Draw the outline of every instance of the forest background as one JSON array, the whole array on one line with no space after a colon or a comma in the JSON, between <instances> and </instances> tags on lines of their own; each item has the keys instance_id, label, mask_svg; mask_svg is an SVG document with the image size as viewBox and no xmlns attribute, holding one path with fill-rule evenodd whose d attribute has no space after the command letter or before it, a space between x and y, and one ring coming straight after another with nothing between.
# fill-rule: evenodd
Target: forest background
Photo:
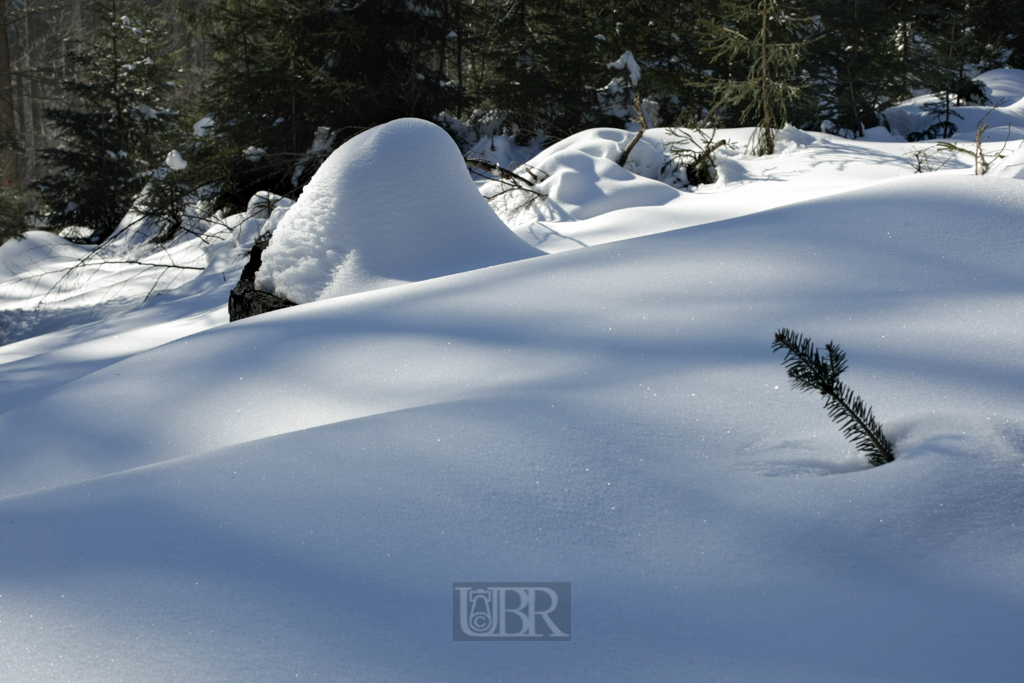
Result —
<instances>
[{"instance_id":1,"label":"forest background","mask_svg":"<svg viewBox=\"0 0 1024 683\"><path fill-rule=\"evenodd\" d=\"M671 125L695 128L763 123L765 119L857 139L873 126L888 126L883 110L912 96L933 92L934 125L913 135L940 139L956 132L955 104L989 104L985 90L972 76L995 67L1024 68L1024 2L948 0L802 0L788 4L772 0L361 0L0 0L5 30L0 43L0 241L32 228L60 231L79 240L97 242L112 234L130 207L151 216L165 239L188 227L190 219L240 210L257 190L295 198L326 156L342 142L370 127L407 115L437 121L458 139L467 131L504 134L523 144L556 140L589 128Z\"/></svg>"}]
</instances>

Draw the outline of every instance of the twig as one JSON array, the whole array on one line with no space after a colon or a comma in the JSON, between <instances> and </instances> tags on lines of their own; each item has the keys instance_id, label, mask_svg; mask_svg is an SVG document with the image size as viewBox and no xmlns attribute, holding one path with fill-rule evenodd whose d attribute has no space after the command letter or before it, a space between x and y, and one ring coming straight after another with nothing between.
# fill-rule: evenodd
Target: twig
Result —
<instances>
[{"instance_id":1,"label":"twig","mask_svg":"<svg viewBox=\"0 0 1024 683\"><path fill-rule=\"evenodd\" d=\"M727 141L723 139L706 148L703 153L699 155L693 163L694 167L699 166L705 161L718 149L726 145Z\"/></svg>"},{"instance_id":2,"label":"twig","mask_svg":"<svg viewBox=\"0 0 1024 683\"><path fill-rule=\"evenodd\" d=\"M628 145L618 160L618 166L624 167L632 150L642 137L644 133L648 128L646 119L647 117L638 91L634 91L634 101L633 106L637 116L631 120L640 123L641 128Z\"/></svg>"},{"instance_id":3,"label":"twig","mask_svg":"<svg viewBox=\"0 0 1024 683\"><path fill-rule=\"evenodd\" d=\"M464 161L468 165L483 170L489 173L495 174L504 180L514 183L522 183L529 187L533 187L535 183L493 162L482 159L469 158Z\"/></svg>"}]
</instances>

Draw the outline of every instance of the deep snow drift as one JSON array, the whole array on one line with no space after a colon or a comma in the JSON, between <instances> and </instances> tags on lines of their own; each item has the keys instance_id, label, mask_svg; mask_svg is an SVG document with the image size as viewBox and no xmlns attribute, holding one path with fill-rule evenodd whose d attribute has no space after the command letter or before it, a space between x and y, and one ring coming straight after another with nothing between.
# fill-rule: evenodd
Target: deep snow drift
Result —
<instances>
[{"instance_id":1,"label":"deep snow drift","mask_svg":"<svg viewBox=\"0 0 1024 683\"><path fill-rule=\"evenodd\" d=\"M329 157L304 189L300 198L280 221L256 278L256 288L302 303L442 276L535 256L541 254L514 235L493 212L471 182L459 150L448 134L434 124L417 119L402 119L368 130L345 143Z\"/></svg>"},{"instance_id":2,"label":"deep snow drift","mask_svg":"<svg viewBox=\"0 0 1024 683\"><path fill-rule=\"evenodd\" d=\"M546 199L501 213L518 234L551 255L323 300L226 325L225 301L253 236L268 227L266 215L230 218L193 249L208 263L194 280L115 315L0 347L0 678L21 681L396 681L565 680L916 681L1016 681L1024 665L1024 407L1024 232L1024 183L1012 177L974 176L964 159L952 159L941 172L915 174L904 156L914 144L855 141L787 130L777 154L757 160L742 153L745 129L720 132L738 146L721 154L719 182L689 192L654 183L655 163L607 167L626 135L593 130L531 162L549 176ZM451 584L473 580L572 581L574 633L569 644L451 642ZM782 326L843 345L851 366L844 379L868 402L896 445L897 462L870 469L827 418L817 397L791 391L771 336ZM33 280L5 273L0 290L42 296ZM40 257L32 267L52 278L57 266ZM447 211L461 217L480 204L474 199ZM76 296L104 299L85 282ZM665 132L650 131L650 155ZM590 168L597 180L572 184Z\"/></svg>"}]
</instances>

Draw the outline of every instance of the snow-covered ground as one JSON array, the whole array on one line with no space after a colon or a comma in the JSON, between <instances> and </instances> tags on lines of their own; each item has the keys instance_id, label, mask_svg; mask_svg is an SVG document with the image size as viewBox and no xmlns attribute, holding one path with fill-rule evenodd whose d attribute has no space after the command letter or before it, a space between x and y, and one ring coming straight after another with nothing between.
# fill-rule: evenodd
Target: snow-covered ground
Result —
<instances>
[{"instance_id":1,"label":"snow-covered ground","mask_svg":"<svg viewBox=\"0 0 1024 683\"><path fill-rule=\"evenodd\" d=\"M234 217L158 252L116 251L206 269L179 271L121 263L88 266L73 287L53 288L60 269L86 252L39 233L0 249L0 302L12 341L0 350L0 678L21 681L633 681L1017 681L1024 666L1024 231L1024 185L1011 166L977 178L969 159L953 159L939 172L915 174L905 155L923 143L856 141L784 130L777 154L757 160L742 153L748 130L721 131L738 146L720 152L718 182L686 190L659 181L665 131L649 131L629 171L614 165L628 134L599 129L558 144L531 160L543 198L497 206L523 243L518 258L462 273L448 268L473 234L472 221L441 237L443 277L421 279L429 264L381 283L380 254L409 254L402 240L424 240L420 226L447 224L422 210L422 190L368 179L324 181L270 221L316 238L316 210L341 217L337 260L311 269L330 281L360 244L376 267L358 276L381 287L340 296L322 288L312 302L228 325L226 297L267 214ZM452 581L571 581L574 633L561 644L453 642L450 637ZM896 462L873 469L842 437L815 396L791 391L771 338L781 326L843 345L851 366L844 378L871 406L896 446ZM357 183L359 208L331 207L320 201ZM438 169L435 195L461 197L446 169ZM473 197L445 205L454 220L480 210ZM377 162L386 170L412 163L398 149ZM389 238L377 246L365 236L379 229Z\"/></svg>"}]
</instances>

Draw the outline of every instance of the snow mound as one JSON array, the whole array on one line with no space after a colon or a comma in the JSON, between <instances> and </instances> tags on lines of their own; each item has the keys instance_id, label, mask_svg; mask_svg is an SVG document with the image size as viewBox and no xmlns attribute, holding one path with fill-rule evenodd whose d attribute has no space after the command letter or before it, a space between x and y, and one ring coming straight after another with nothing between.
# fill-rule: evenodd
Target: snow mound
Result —
<instances>
[{"instance_id":1,"label":"snow mound","mask_svg":"<svg viewBox=\"0 0 1024 683\"><path fill-rule=\"evenodd\" d=\"M775 139L778 152L790 151L805 147L812 145L817 141L814 136L787 123L782 129L777 131Z\"/></svg>"},{"instance_id":2,"label":"snow mound","mask_svg":"<svg viewBox=\"0 0 1024 683\"><path fill-rule=\"evenodd\" d=\"M1004 139L1021 140L1024 129L1024 70L1012 69L998 69L982 73L975 79L983 84L989 103L954 106L950 121L956 126L956 133L951 136L954 140L973 141L979 126L983 121L988 127L987 133L992 142ZM903 137L916 133L921 133L940 120L939 116L926 110L925 105L939 102L937 95L920 95L881 112L893 133Z\"/></svg>"},{"instance_id":3,"label":"snow mound","mask_svg":"<svg viewBox=\"0 0 1024 683\"><path fill-rule=\"evenodd\" d=\"M17 238L9 240L0 245L0 282L5 282L35 268L45 258L52 258L55 252L66 258L80 258L91 251L90 247L75 244L62 237L50 232L32 230Z\"/></svg>"},{"instance_id":4,"label":"snow mound","mask_svg":"<svg viewBox=\"0 0 1024 683\"><path fill-rule=\"evenodd\" d=\"M305 188L297 203L282 217L257 275L256 287L298 303L302 303L442 276L541 255L508 229L475 189L456 144L439 126L422 120L400 119L366 131L345 143L328 158Z\"/></svg>"},{"instance_id":5,"label":"snow mound","mask_svg":"<svg viewBox=\"0 0 1024 683\"><path fill-rule=\"evenodd\" d=\"M661 145L642 138L632 150L625 167L618 166L618 159L636 134L621 130L603 128L583 131L553 145L539 154L526 165L531 174L542 179L532 189L544 197L525 206L516 200L507 206L499 204L498 208L507 224L515 228L541 221L578 221L626 208L664 205L680 196L680 192L659 179L667 172L665 155ZM507 189L499 183L489 183L480 190L487 196L498 196Z\"/></svg>"},{"instance_id":6,"label":"snow mound","mask_svg":"<svg viewBox=\"0 0 1024 683\"><path fill-rule=\"evenodd\" d=\"M1024 179L1024 144L1015 150L993 164L987 175L1009 178Z\"/></svg>"},{"instance_id":7,"label":"snow mound","mask_svg":"<svg viewBox=\"0 0 1024 683\"><path fill-rule=\"evenodd\" d=\"M1003 102L1003 106L1013 104L1024 98L1024 70L1008 68L989 70L979 75L976 80L980 81L987 86L989 99L994 103Z\"/></svg>"},{"instance_id":8,"label":"snow mound","mask_svg":"<svg viewBox=\"0 0 1024 683\"><path fill-rule=\"evenodd\" d=\"M679 197L679 192L664 184L637 176L609 159L574 149L567 149L550 158L551 176L538 186L538 190L548 194L549 219L559 217L563 220L581 220L624 208L661 205ZM639 142L637 148L644 151Z\"/></svg>"}]
</instances>

